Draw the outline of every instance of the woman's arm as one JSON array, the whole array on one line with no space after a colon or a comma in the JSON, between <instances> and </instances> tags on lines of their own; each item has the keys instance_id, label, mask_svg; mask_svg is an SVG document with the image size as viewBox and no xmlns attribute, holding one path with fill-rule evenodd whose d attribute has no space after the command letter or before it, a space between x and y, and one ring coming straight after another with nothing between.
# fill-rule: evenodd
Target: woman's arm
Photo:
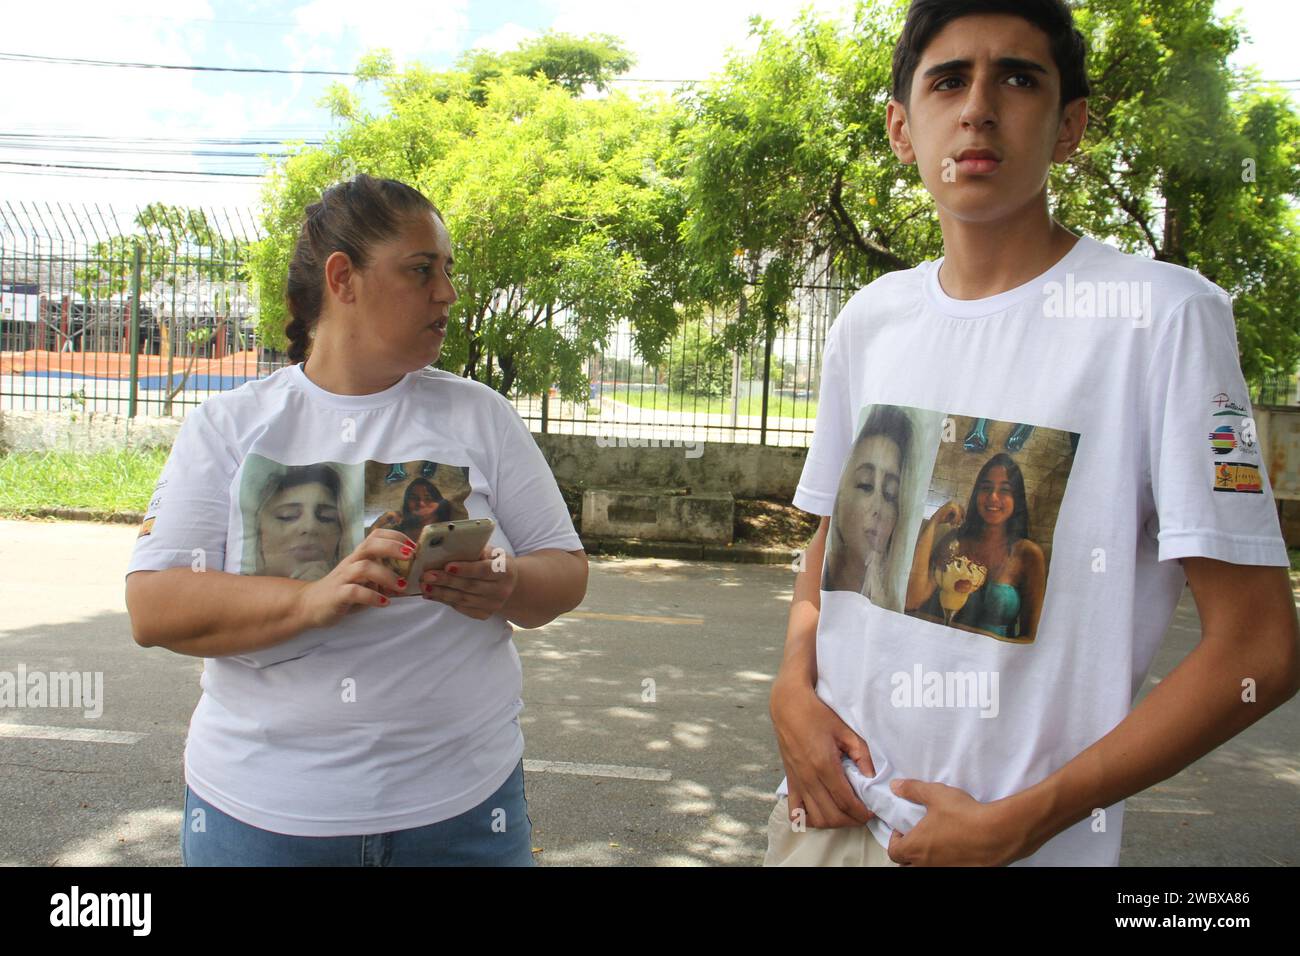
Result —
<instances>
[{"instance_id":1,"label":"woman's arm","mask_svg":"<svg viewBox=\"0 0 1300 956\"><path fill-rule=\"evenodd\" d=\"M419 579L424 598L442 602L465 615L481 621L499 613L522 628L538 628L577 606L586 595L588 564L585 550L542 549L515 557L502 554L496 557L485 547L479 560L450 562L444 570L427 570Z\"/></svg>"},{"instance_id":2,"label":"woman's arm","mask_svg":"<svg viewBox=\"0 0 1300 956\"><path fill-rule=\"evenodd\" d=\"M1042 550L1036 543L1024 538L1021 543L1022 551L1021 562L1024 569L1023 580L1023 601L1019 619L1021 626L1018 636L1031 639L1035 636L1041 612L1045 588L1046 564Z\"/></svg>"},{"instance_id":3,"label":"woman's arm","mask_svg":"<svg viewBox=\"0 0 1300 956\"><path fill-rule=\"evenodd\" d=\"M936 512L931 518L924 520L914 553L912 565L908 580L904 611L913 611L927 601L936 588L929 572L929 565L940 512Z\"/></svg>"},{"instance_id":4,"label":"woman's arm","mask_svg":"<svg viewBox=\"0 0 1300 956\"><path fill-rule=\"evenodd\" d=\"M322 579L310 582L278 576L248 575L212 570L196 571L186 566L157 571L137 571L127 575L126 598L134 639L142 646L161 646L178 653L201 657L217 657L258 651L288 641L308 629L332 626L348 614L366 607L389 605L381 587L394 591L405 585L394 571L382 563L382 559L402 560L414 545L403 535L391 530L380 530L371 534Z\"/></svg>"},{"instance_id":5,"label":"woman's arm","mask_svg":"<svg viewBox=\"0 0 1300 956\"><path fill-rule=\"evenodd\" d=\"M200 657L216 657L260 650L288 641L306 629L301 616L300 594L309 583L284 577L243 575L211 570L197 572L186 566L157 571L135 571L126 577L126 602L135 641L143 647L160 646L177 653Z\"/></svg>"},{"instance_id":6,"label":"woman's arm","mask_svg":"<svg viewBox=\"0 0 1300 956\"><path fill-rule=\"evenodd\" d=\"M575 608L585 597L588 578L588 561L584 550L569 552L558 549L543 549L513 559L517 575L514 589L502 609L502 614L512 623L524 628L535 628L549 623L562 614Z\"/></svg>"}]
</instances>

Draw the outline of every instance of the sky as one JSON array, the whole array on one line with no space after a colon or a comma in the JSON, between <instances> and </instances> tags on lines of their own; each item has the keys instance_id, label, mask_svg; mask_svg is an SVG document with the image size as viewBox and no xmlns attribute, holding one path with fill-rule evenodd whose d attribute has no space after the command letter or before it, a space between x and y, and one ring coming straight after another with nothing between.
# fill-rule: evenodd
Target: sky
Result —
<instances>
[{"instance_id":1,"label":"sky","mask_svg":"<svg viewBox=\"0 0 1300 956\"><path fill-rule=\"evenodd\" d=\"M467 48L505 50L548 29L578 34L603 32L622 37L637 59L628 77L650 80L704 79L721 68L729 50L751 50L748 18L757 13L786 26L805 6L830 16L847 17L850 5L842 0L662 0L649 4L580 0L312 0L298 3L273 0L48 0L6 5L0 54L185 65L350 72L366 50L388 47L401 65L417 60L433 68L449 66ZM0 214L7 202L91 204L129 209L153 200L193 206L254 209L261 192L256 178L224 177L185 178L154 172L123 173L42 169L46 163L153 170L259 173L264 164L255 156L204 156L197 153L278 151L284 139L320 139L332 126L318 99L330 82L352 83L351 78L132 69L0 59ZM1294 0L1215 0L1220 15L1241 8L1250 39L1233 60L1238 65L1253 65L1267 79L1300 79L1292 45L1300 22ZM628 83L626 89L673 89L673 83ZM268 145L205 143L195 141L265 139Z\"/></svg>"}]
</instances>

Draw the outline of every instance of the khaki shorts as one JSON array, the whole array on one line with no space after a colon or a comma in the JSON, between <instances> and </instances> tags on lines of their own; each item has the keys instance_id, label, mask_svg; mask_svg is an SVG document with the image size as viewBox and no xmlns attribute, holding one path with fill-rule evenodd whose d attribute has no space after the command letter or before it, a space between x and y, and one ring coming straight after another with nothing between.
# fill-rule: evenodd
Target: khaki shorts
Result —
<instances>
[{"instance_id":1,"label":"khaki shorts","mask_svg":"<svg viewBox=\"0 0 1300 956\"><path fill-rule=\"evenodd\" d=\"M888 857L887 852L865 826L823 829L807 828L802 833L794 830L789 819L788 801L786 797L780 797L768 821L768 846L763 866L900 866Z\"/></svg>"}]
</instances>

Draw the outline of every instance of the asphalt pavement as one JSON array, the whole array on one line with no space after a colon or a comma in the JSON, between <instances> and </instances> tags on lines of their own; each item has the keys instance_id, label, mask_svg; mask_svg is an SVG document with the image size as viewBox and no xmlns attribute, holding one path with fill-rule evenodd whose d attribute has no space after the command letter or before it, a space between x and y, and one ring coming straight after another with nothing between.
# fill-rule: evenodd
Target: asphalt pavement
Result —
<instances>
[{"instance_id":1,"label":"asphalt pavement","mask_svg":"<svg viewBox=\"0 0 1300 956\"><path fill-rule=\"evenodd\" d=\"M538 861L545 865L757 865L766 846L765 825L782 771L767 711L767 697L779 660L794 576L787 566L592 557L588 597L578 610L541 629L515 633L525 673L526 784ZM123 575L137 531L133 526L67 521L0 521L0 670L103 672L103 715L87 718L80 709L0 709L0 865L179 865L183 738L199 692L200 660L134 645L123 600ZM1128 800L1121 865L1300 865L1300 702L1299 697L1166 782ZM1186 592L1152 670L1148 688L1169 672L1200 638L1191 592Z\"/></svg>"}]
</instances>

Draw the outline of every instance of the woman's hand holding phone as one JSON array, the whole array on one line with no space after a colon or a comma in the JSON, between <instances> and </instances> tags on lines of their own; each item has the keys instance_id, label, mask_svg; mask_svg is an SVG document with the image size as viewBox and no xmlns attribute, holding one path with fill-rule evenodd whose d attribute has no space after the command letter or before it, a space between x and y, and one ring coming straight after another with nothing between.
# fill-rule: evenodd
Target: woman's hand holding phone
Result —
<instances>
[{"instance_id":1,"label":"woman's hand holding phone","mask_svg":"<svg viewBox=\"0 0 1300 956\"><path fill-rule=\"evenodd\" d=\"M382 559L408 560L416 545L405 535L394 530L378 529L369 535L324 577L308 585L301 593L299 600L304 629L331 626L347 615L368 606L384 606L391 602L387 594L402 590L406 584L395 571L385 565Z\"/></svg>"},{"instance_id":2,"label":"woman's hand holding phone","mask_svg":"<svg viewBox=\"0 0 1300 956\"><path fill-rule=\"evenodd\" d=\"M501 611L512 595L518 582L517 560L501 551L494 556L492 550L484 546L477 561L450 561L442 570L426 570L419 580L420 593L425 599L438 601L471 618L484 620Z\"/></svg>"}]
</instances>

